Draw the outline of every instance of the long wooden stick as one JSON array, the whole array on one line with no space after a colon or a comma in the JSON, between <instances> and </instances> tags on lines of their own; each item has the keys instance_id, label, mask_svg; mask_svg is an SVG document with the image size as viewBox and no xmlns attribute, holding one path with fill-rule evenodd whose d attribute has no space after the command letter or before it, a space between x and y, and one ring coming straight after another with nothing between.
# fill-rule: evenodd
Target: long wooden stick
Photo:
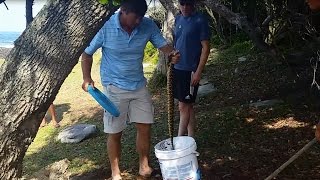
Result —
<instances>
[{"instance_id":1,"label":"long wooden stick","mask_svg":"<svg viewBox=\"0 0 320 180\"><path fill-rule=\"evenodd\" d=\"M286 162L282 165L270 175L264 180L270 180L276 176L291 163L296 159L303 153L307 150L316 142L317 142L317 139L315 138L312 140L301 149L295 154Z\"/></svg>"}]
</instances>

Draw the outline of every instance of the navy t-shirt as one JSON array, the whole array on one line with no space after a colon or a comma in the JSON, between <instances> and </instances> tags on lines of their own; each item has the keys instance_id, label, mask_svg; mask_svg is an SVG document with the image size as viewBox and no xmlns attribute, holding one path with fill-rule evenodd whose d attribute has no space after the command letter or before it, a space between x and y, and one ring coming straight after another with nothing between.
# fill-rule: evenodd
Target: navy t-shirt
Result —
<instances>
[{"instance_id":1,"label":"navy t-shirt","mask_svg":"<svg viewBox=\"0 0 320 180\"><path fill-rule=\"evenodd\" d=\"M192 15L185 17L181 14L177 15L175 19L174 32L174 45L176 49L180 51L180 58L179 63L174 65L175 69L190 71L196 71L199 63L202 48L201 41L205 40L209 40L210 36L209 30L208 21L202 14L197 13L193 13Z\"/></svg>"}]
</instances>

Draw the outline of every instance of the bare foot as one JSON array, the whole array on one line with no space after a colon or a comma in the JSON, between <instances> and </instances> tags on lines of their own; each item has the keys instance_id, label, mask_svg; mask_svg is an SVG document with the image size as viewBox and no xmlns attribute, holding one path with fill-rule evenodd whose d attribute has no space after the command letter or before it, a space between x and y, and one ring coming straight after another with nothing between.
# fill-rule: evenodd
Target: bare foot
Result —
<instances>
[{"instance_id":1,"label":"bare foot","mask_svg":"<svg viewBox=\"0 0 320 180\"><path fill-rule=\"evenodd\" d=\"M112 180L122 180L122 179L121 175L116 175L108 179L109 180L109 179Z\"/></svg>"},{"instance_id":2,"label":"bare foot","mask_svg":"<svg viewBox=\"0 0 320 180\"><path fill-rule=\"evenodd\" d=\"M40 125L40 127L43 127L47 125L46 121L47 120L43 119Z\"/></svg>"},{"instance_id":3,"label":"bare foot","mask_svg":"<svg viewBox=\"0 0 320 180\"><path fill-rule=\"evenodd\" d=\"M56 128L59 128L60 126L60 124L56 122L53 122L53 126Z\"/></svg>"},{"instance_id":4,"label":"bare foot","mask_svg":"<svg viewBox=\"0 0 320 180\"><path fill-rule=\"evenodd\" d=\"M153 169L149 167L148 168L142 169L139 170L139 175L145 177L150 177L153 171Z\"/></svg>"}]
</instances>

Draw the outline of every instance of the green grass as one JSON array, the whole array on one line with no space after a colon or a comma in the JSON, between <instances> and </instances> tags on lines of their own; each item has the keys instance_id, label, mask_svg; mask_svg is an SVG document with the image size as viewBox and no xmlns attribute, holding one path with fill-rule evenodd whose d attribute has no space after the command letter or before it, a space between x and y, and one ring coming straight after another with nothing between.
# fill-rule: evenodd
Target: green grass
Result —
<instances>
[{"instance_id":1,"label":"green grass","mask_svg":"<svg viewBox=\"0 0 320 180\"><path fill-rule=\"evenodd\" d=\"M149 42L148 42L144 51L144 63L146 63L156 65L158 61L158 57L159 53L157 49Z\"/></svg>"},{"instance_id":2,"label":"green grass","mask_svg":"<svg viewBox=\"0 0 320 180\"><path fill-rule=\"evenodd\" d=\"M214 54L213 53L213 58L216 62L231 63L232 63L240 57L250 54L254 53L254 46L252 42L250 41L244 41L242 42L237 42L233 44L233 45L226 49L221 51L221 50ZM209 62L210 64L210 61Z\"/></svg>"}]
</instances>

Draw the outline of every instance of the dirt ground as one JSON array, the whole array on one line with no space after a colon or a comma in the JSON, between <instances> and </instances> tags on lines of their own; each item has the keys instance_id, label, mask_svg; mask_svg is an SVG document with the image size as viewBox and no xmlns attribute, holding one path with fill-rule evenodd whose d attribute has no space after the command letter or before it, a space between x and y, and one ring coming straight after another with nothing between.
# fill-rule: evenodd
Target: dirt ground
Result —
<instances>
[{"instance_id":1,"label":"dirt ground","mask_svg":"<svg viewBox=\"0 0 320 180\"><path fill-rule=\"evenodd\" d=\"M198 123L196 139L199 154L198 160L203 180L247 180L264 179L279 167L305 145L314 138L314 126L319 119L319 90L310 89L310 84L312 80L312 69L308 66L298 68L279 61L271 60L266 57L262 58L258 56L248 57L246 62L235 61L227 64L216 62L208 62L204 75L218 90L200 99L195 107ZM289 180L294 179L320 179L320 145L316 143L280 173L275 179ZM153 127L153 144L168 136L164 131L166 127L165 120L167 116L166 107L165 88L160 88L152 94L155 106L156 123ZM74 177L71 179L103 179L111 175L109 169L98 169L95 171ZM281 103L270 106L256 107L250 105L250 103L273 99L281 100ZM159 168L157 161L152 151L152 166ZM140 179L129 174L123 173L124 179ZM176 108L175 131L178 125L178 113ZM152 179L162 179L160 176Z\"/></svg>"}]
</instances>

